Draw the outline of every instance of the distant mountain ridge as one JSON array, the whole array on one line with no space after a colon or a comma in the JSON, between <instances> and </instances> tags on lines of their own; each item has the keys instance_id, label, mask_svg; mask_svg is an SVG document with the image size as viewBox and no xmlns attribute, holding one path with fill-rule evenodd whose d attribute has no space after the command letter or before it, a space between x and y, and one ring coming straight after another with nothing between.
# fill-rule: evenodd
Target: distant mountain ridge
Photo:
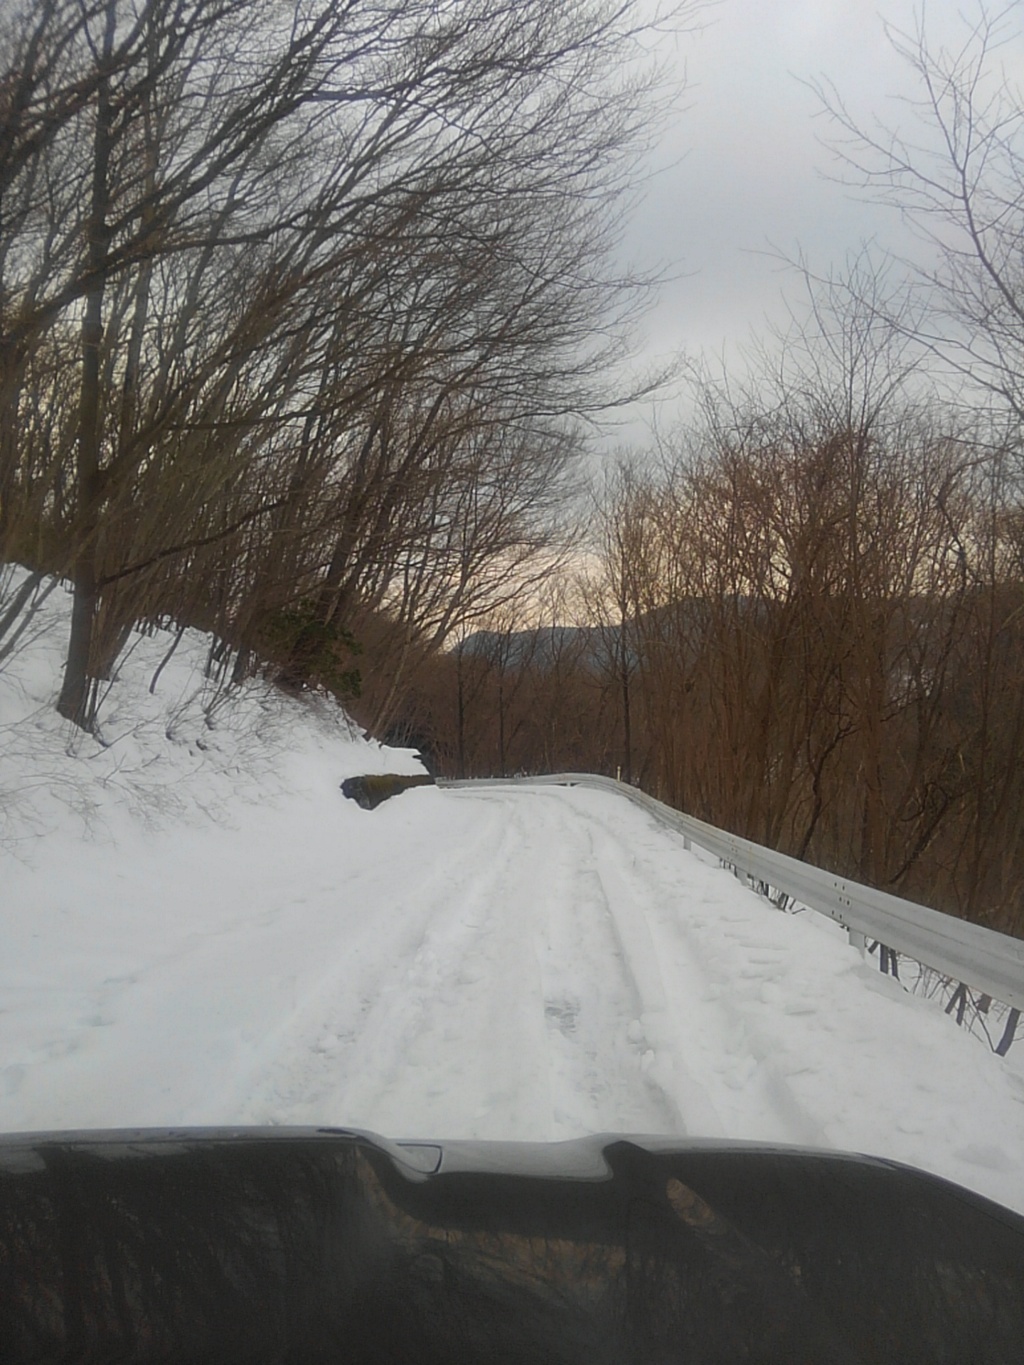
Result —
<instances>
[{"instance_id":1,"label":"distant mountain ridge","mask_svg":"<svg viewBox=\"0 0 1024 1365\"><path fill-rule=\"evenodd\" d=\"M622 626L610 622L595 626L554 625L506 632L482 630L473 633L452 651L501 663L506 667L520 667L531 663L543 668L551 668L561 659L584 663L593 668L607 668L617 659ZM708 602L706 598L688 598L643 614L636 624L644 635L656 635L659 627L676 632L682 629L694 631L707 622ZM632 662L638 662L631 649Z\"/></svg>"},{"instance_id":2,"label":"distant mountain ridge","mask_svg":"<svg viewBox=\"0 0 1024 1365\"><path fill-rule=\"evenodd\" d=\"M606 664L618 642L620 627L611 625L594 627L562 626L557 625L506 632L480 630L469 636L453 651L503 664L507 667L520 667L530 664L549 669L562 658L590 662L594 667Z\"/></svg>"}]
</instances>

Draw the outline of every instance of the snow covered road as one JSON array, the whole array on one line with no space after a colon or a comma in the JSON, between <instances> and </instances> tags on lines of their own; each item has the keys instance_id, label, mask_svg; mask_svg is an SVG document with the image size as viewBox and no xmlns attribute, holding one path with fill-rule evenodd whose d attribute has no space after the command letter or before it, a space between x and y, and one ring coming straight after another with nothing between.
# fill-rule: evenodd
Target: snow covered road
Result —
<instances>
[{"instance_id":1,"label":"snow covered road","mask_svg":"<svg viewBox=\"0 0 1024 1365\"><path fill-rule=\"evenodd\" d=\"M233 804L222 825L186 826L40 848L4 863L0 981L0 1127L7 1129L273 1122L363 1127L389 1135L553 1140L601 1130L774 1140L884 1154L943 1174L1024 1212L1024 1086L1012 1055L1004 1063L952 1024L937 1004L911 997L851 948L839 928L818 916L780 914L628 802L605 792L544 787L412 791L368 814L340 797L337 753L325 744L296 754L273 802Z\"/></svg>"}]
</instances>

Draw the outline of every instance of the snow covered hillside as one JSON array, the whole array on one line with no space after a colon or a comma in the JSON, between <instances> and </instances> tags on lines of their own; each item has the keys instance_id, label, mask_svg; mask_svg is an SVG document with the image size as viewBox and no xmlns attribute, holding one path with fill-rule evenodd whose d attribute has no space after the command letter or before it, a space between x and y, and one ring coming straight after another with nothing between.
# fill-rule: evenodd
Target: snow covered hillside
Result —
<instances>
[{"instance_id":1,"label":"snow covered hillside","mask_svg":"<svg viewBox=\"0 0 1024 1365\"><path fill-rule=\"evenodd\" d=\"M364 741L335 710L282 697L258 682L212 703L202 677L208 642L187 634L149 689L174 636L137 637L103 710L101 742L75 734L54 714L67 601L58 587L0 676L0 1129L243 1123L308 1123L369 1128L389 1136L555 1139L608 1130L784 1141L875 1153L933 1170L1024 1212L1024 1084L1018 1047L1003 1061L953 1024L937 1003L911 997L858 954L829 920L779 913L630 804L605 792L536 787L410 791L369 814L342 797L340 780L359 771L418 770L415 757Z\"/></svg>"}]
</instances>

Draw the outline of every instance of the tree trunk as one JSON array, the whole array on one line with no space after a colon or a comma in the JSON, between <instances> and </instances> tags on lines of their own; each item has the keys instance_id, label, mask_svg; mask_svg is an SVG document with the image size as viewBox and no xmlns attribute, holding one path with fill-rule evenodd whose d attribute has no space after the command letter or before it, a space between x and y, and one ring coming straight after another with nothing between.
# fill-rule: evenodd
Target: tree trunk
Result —
<instances>
[{"instance_id":1,"label":"tree trunk","mask_svg":"<svg viewBox=\"0 0 1024 1365\"><path fill-rule=\"evenodd\" d=\"M630 671L626 634L626 617L624 613L621 618L620 639L621 690L623 725L623 752L622 781L628 785L632 785L632 731L631 716Z\"/></svg>"},{"instance_id":2,"label":"tree trunk","mask_svg":"<svg viewBox=\"0 0 1024 1365\"><path fill-rule=\"evenodd\" d=\"M504 686L504 675L503 670L499 673L498 692L499 745L499 767L498 776L506 777L505 730L505 709Z\"/></svg>"},{"instance_id":3,"label":"tree trunk","mask_svg":"<svg viewBox=\"0 0 1024 1365\"><path fill-rule=\"evenodd\" d=\"M456 656L457 696L457 772L460 779L466 779L465 720L465 698L462 643L460 643Z\"/></svg>"},{"instance_id":4,"label":"tree trunk","mask_svg":"<svg viewBox=\"0 0 1024 1365\"><path fill-rule=\"evenodd\" d=\"M114 113L111 104L109 75L104 75L98 86L87 266L95 278L86 295L82 331L82 366L78 432L77 505L72 622L63 683L57 706L59 713L84 729L91 729L94 723L89 664L98 595L97 584L97 531L103 492L101 461L100 354L102 340L105 273L108 251L109 166L113 142ZM115 35L117 0L108 0L101 61L109 68Z\"/></svg>"}]
</instances>

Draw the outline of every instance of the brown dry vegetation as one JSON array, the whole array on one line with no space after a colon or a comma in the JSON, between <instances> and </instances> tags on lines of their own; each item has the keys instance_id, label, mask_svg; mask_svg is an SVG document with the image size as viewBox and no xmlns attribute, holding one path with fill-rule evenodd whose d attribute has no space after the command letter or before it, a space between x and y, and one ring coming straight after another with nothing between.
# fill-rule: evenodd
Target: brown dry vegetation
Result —
<instances>
[{"instance_id":1,"label":"brown dry vegetation","mask_svg":"<svg viewBox=\"0 0 1024 1365\"><path fill-rule=\"evenodd\" d=\"M110 672L133 624L158 621L201 626L216 635L212 664L226 677L243 675L257 654L274 659L286 684L356 686L347 651L365 624L396 683L412 648L439 645L465 621L505 600L561 535L564 497L581 453L580 418L626 394L609 379L645 285L610 265L621 204L655 117L638 3L398 0L370 6L348 0L15 0L0 16L0 558L71 579L75 608L59 711L86 729L96 722L97 682Z\"/></svg>"},{"instance_id":2,"label":"brown dry vegetation","mask_svg":"<svg viewBox=\"0 0 1024 1365\"><path fill-rule=\"evenodd\" d=\"M568 770L628 774L652 794L721 827L856 878L1009 932L1024 932L1024 583L1020 571L1020 521L993 466L977 469L963 447L907 421L888 431L729 443L656 475L631 474L612 490L607 516L630 534L617 540L610 573L630 586L614 628L579 617L577 630L488 633L427 666L405 700L408 735L429 744L443 773L454 776Z\"/></svg>"}]
</instances>

